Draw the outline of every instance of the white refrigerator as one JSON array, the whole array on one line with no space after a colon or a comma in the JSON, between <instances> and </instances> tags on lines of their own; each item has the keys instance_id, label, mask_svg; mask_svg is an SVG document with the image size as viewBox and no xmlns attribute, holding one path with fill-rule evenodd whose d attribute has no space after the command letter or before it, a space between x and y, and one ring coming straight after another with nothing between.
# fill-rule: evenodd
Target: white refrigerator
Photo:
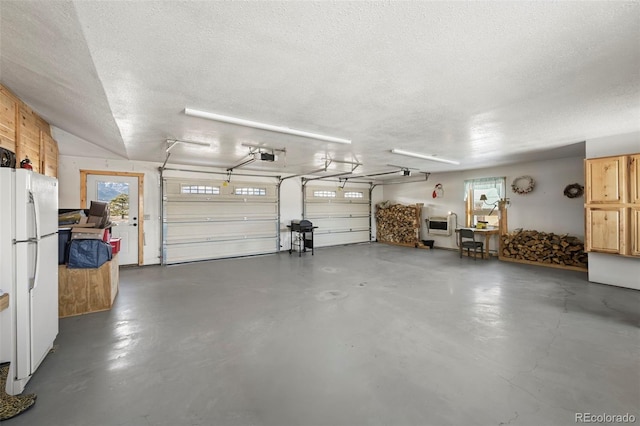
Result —
<instances>
[{"instance_id":1,"label":"white refrigerator","mask_svg":"<svg viewBox=\"0 0 640 426\"><path fill-rule=\"evenodd\" d=\"M13 395L21 393L29 380L49 352L58 333L58 238L57 234L58 196L58 180L23 169L0 168L0 289L9 295L9 308L3 312L0 324L0 362L11 362L6 389L7 393Z\"/></svg>"}]
</instances>

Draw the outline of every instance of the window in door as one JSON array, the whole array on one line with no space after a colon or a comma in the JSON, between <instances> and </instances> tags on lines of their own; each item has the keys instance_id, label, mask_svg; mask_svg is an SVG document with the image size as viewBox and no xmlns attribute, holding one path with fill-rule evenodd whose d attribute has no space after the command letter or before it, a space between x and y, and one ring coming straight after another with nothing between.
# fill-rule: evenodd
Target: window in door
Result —
<instances>
[{"instance_id":1,"label":"window in door","mask_svg":"<svg viewBox=\"0 0 640 426\"><path fill-rule=\"evenodd\" d=\"M491 178L474 179L465 181L465 200L467 204L466 215L466 222L467 226L475 226L480 221L484 221L490 226L499 226L498 202L505 197L506 177L489 177Z\"/></svg>"},{"instance_id":2,"label":"window in door","mask_svg":"<svg viewBox=\"0 0 640 426\"><path fill-rule=\"evenodd\" d=\"M109 203L110 209L111 221L115 223L123 223L129 221L130 191L129 183L124 182L100 181L96 181L96 190L98 201Z\"/></svg>"},{"instance_id":3,"label":"window in door","mask_svg":"<svg viewBox=\"0 0 640 426\"><path fill-rule=\"evenodd\" d=\"M80 170L81 185L80 204L83 208L89 207L92 201L99 201L109 203L110 207L110 216L112 224L111 233L112 238L121 238L120 251L117 256L119 265L143 264L144 237L143 202L144 175L141 173Z\"/></svg>"}]
</instances>

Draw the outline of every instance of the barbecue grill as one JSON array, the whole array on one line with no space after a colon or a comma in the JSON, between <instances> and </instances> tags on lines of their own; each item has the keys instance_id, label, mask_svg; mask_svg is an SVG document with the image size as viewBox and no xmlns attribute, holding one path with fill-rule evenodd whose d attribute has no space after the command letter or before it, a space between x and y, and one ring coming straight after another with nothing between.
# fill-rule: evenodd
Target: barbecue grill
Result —
<instances>
[{"instance_id":1,"label":"barbecue grill","mask_svg":"<svg viewBox=\"0 0 640 426\"><path fill-rule=\"evenodd\" d=\"M295 249L299 254L299 256L310 248L312 255L314 255L314 229L318 227L313 226L312 222L308 220L292 220L290 225L286 225L290 229L291 237L290 239L291 243L289 251L290 255Z\"/></svg>"},{"instance_id":2,"label":"barbecue grill","mask_svg":"<svg viewBox=\"0 0 640 426\"><path fill-rule=\"evenodd\" d=\"M291 223L291 230L297 232L311 232L313 229L313 225L311 221L307 220L292 220Z\"/></svg>"}]
</instances>

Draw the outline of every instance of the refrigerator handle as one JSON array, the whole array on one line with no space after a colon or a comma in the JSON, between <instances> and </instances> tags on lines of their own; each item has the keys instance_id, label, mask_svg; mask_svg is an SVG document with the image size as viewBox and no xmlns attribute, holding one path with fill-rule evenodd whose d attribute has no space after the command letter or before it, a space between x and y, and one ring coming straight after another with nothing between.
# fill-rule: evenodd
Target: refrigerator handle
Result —
<instances>
[{"instance_id":1,"label":"refrigerator handle","mask_svg":"<svg viewBox=\"0 0 640 426\"><path fill-rule=\"evenodd\" d=\"M40 236L39 229L39 217L37 199L32 191L29 191L29 201L32 206L33 210L34 223L35 231L35 239L29 242L33 242L36 246L35 259L34 265L33 278L29 278L29 290L32 290L35 286L36 281L37 283L37 278L39 267Z\"/></svg>"},{"instance_id":2,"label":"refrigerator handle","mask_svg":"<svg viewBox=\"0 0 640 426\"><path fill-rule=\"evenodd\" d=\"M35 238L39 241L41 237L40 232L40 222L38 200L33 191L29 191L29 200L33 207L34 219L35 234Z\"/></svg>"},{"instance_id":3,"label":"refrigerator handle","mask_svg":"<svg viewBox=\"0 0 640 426\"><path fill-rule=\"evenodd\" d=\"M35 260L34 265L33 278L29 278L29 290L33 290L38 279L39 263L40 255L39 257L40 245L38 240L31 241L36 245L35 250Z\"/></svg>"}]
</instances>

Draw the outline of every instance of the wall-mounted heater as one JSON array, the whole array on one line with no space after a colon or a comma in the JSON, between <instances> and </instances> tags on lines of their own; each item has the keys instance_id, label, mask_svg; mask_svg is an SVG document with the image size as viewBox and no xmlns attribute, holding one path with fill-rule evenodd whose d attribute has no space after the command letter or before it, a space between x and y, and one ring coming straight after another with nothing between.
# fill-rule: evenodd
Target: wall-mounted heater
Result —
<instances>
[{"instance_id":1,"label":"wall-mounted heater","mask_svg":"<svg viewBox=\"0 0 640 426\"><path fill-rule=\"evenodd\" d=\"M451 216L438 217L434 216L426 219L427 226L429 234L434 235L444 235L448 236L452 235L452 229Z\"/></svg>"}]
</instances>

